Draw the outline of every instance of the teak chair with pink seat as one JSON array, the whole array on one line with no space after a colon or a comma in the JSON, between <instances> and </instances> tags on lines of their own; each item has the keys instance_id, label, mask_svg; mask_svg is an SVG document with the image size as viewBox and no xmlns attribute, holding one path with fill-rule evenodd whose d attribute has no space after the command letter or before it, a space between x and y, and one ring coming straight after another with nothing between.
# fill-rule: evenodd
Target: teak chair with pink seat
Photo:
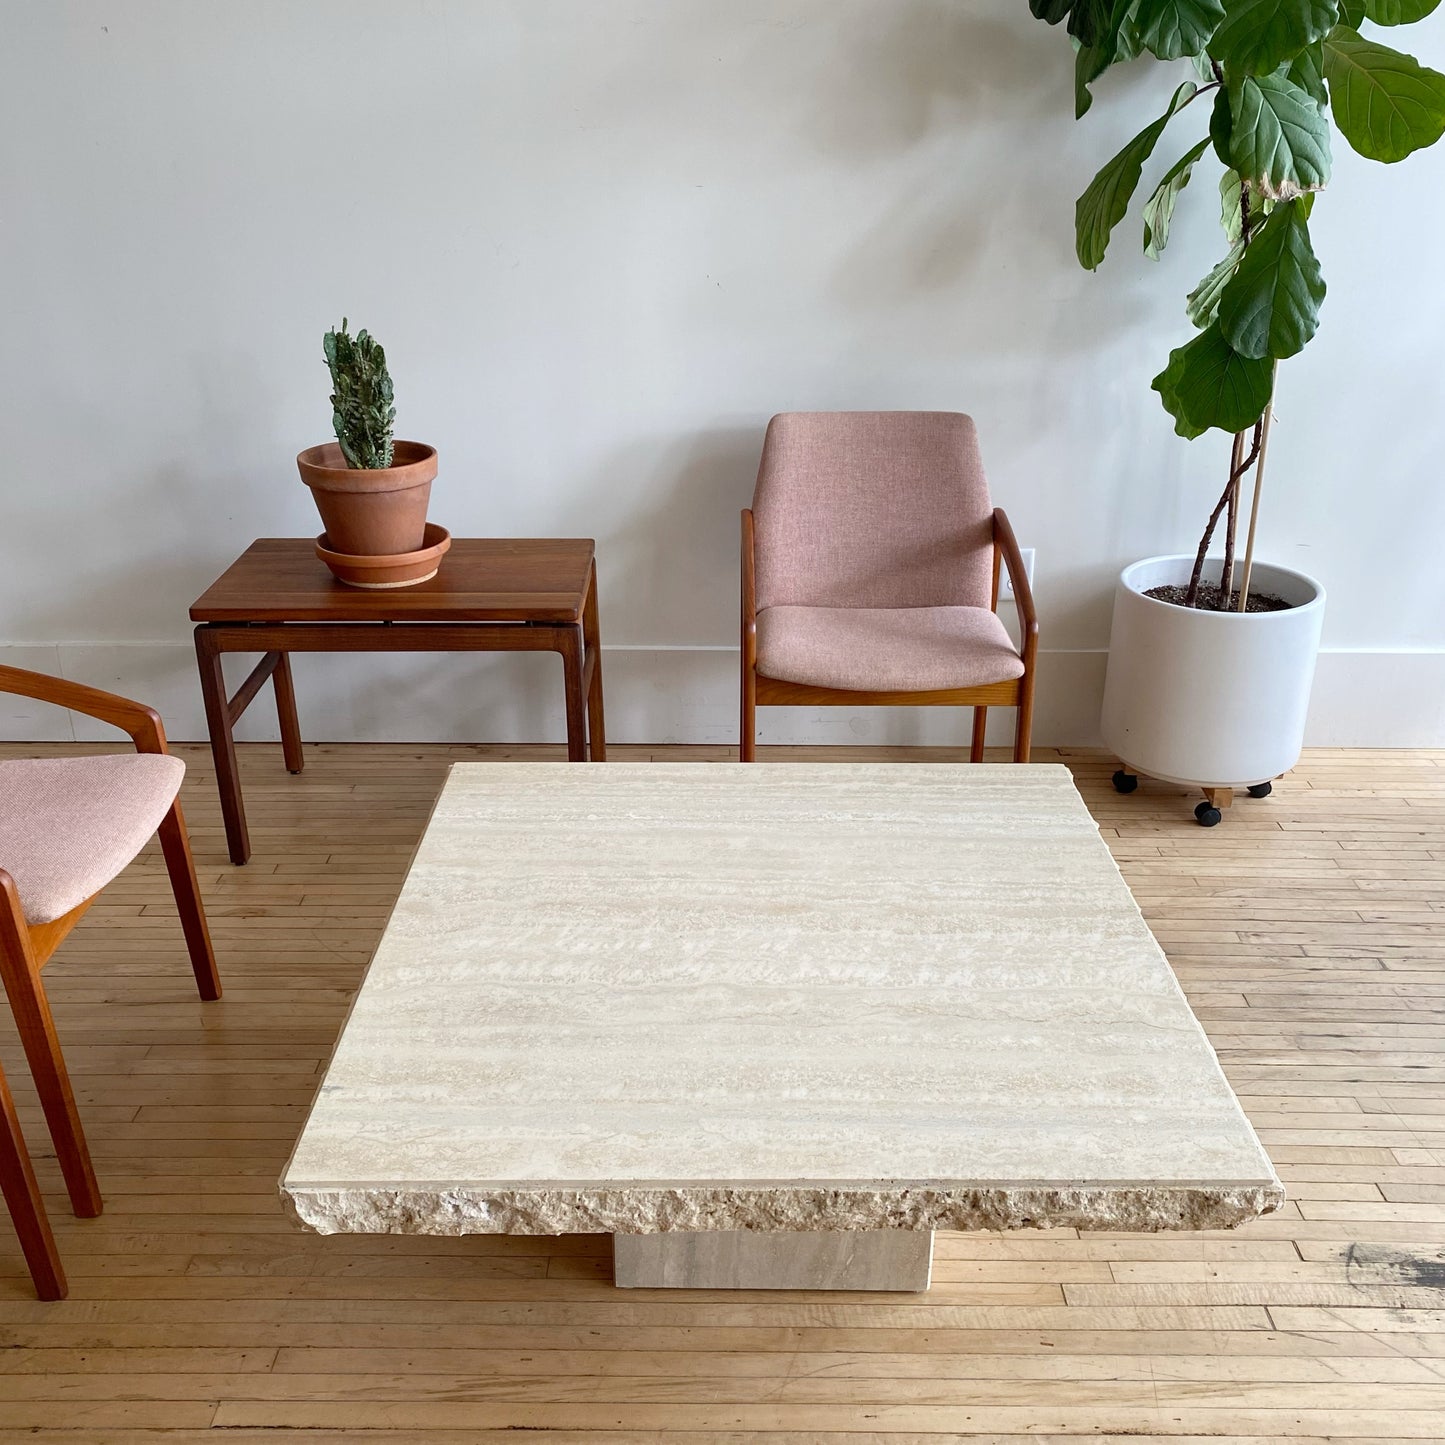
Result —
<instances>
[{"instance_id":1,"label":"teak chair with pink seat","mask_svg":"<svg viewBox=\"0 0 1445 1445\"><path fill-rule=\"evenodd\" d=\"M0 666L0 692L52 703L110 723L127 733L136 747L134 754L0 761L0 971L75 1213L88 1218L101 1213L102 1201L40 972L101 891L140 851L151 836L158 833L201 998L218 1000L221 988L178 796L185 765L167 752L161 718L149 707L102 691L12 667ZM27 1215L45 1220L32 1175L5 1152L0 1153L7 1202L28 1201ZM57 1279L47 1282L63 1294L64 1284L51 1240L47 1252ZM36 1272L37 1287L46 1298L47 1281ZM32 1249L25 1248L34 1273Z\"/></svg>"},{"instance_id":2,"label":"teak chair with pink seat","mask_svg":"<svg viewBox=\"0 0 1445 1445\"><path fill-rule=\"evenodd\" d=\"M768 424L752 509L742 512L742 610L741 759L754 761L757 706L968 706L974 708L971 760L982 761L988 707L1016 707L1014 761L1029 759L1038 628L1031 588L1007 515L991 505L973 421L963 414L935 412L782 413ZM1017 607L1022 647L1016 647L996 614L1002 566L1007 568Z\"/></svg>"}]
</instances>

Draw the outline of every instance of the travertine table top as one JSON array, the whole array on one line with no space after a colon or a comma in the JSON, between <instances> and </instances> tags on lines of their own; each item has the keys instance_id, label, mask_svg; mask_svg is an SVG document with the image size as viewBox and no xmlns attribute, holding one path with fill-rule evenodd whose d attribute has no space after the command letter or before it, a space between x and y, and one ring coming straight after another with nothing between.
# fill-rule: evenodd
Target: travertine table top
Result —
<instances>
[{"instance_id":1,"label":"travertine table top","mask_svg":"<svg viewBox=\"0 0 1445 1445\"><path fill-rule=\"evenodd\" d=\"M322 1231L431 1233L1068 1226L1129 1229L1226 1227L1276 1207L1284 1193L1065 768L1009 765L480 764L453 767L281 1185L300 1220Z\"/></svg>"}]
</instances>

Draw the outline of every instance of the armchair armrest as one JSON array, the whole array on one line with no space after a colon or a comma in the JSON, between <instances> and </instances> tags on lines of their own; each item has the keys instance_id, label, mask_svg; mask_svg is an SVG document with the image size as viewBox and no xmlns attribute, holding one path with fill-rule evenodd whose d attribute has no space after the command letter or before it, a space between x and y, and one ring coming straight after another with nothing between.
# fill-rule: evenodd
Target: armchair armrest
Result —
<instances>
[{"instance_id":1,"label":"armchair armrest","mask_svg":"<svg viewBox=\"0 0 1445 1445\"><path fill-rule=\"evenodd\" d=\"M756 597L754 519L750 509L743 509L742 514L741 557L742 585L741 592L741 642L745 667L750 670L756 665Z\"/></svg>"},{"instance_id":2,"label":"armchair armrest","mask_svg":"<svg viewBox=\"0 0 1445 1445\"><path fill-rule=\"evenodd\" d=\"M0 664L0 693L16 695L56 705L92 717L116 727L129 734L138 752L163 753L167 751L162 721L158 713L146 705L97 689L62 679Z\"/></svg>"},{"instance_id":3,"label":"armchair armrest","mask_svg":"<svg viewBox=\"0 0 1445 1445\"><path fill-rule=\"evenodd\" d=\"M996 508L993 514L995 550L1002 558L1007 570L1015 600L1019 625L1022 654L1026 667L1031 669L1037 648L1038 630L1037 615L1028 577L1012 527L1003 509Z\"/></svg>"}]
</instances>

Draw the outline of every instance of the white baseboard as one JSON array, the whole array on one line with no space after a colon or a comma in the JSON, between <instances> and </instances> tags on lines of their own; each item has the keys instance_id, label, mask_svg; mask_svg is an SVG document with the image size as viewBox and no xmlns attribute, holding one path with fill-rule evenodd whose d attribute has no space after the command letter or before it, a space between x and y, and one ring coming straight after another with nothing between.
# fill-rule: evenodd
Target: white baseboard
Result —
<instances>
[{"instance_id":1,"label":"white baseboard","mask_svg":"<svg viewBox=\"0 0 1445 1445\"><path fill-rule=\"evenodd\" d=\"M293 660L303 735L310 741L463 742L560 741L565 736L559 662L550 656L522 654L297 654ZM1320 656L1306 739L1311 746L1445 747L1445 650L1328 650ZM737 651L728 647L665 647L622 644L603 650L608 736L613 742L731 744L737 738ZM206 737L193 653L188 643L82 643L0 645L0 662L52 673L142 699L159 709L172 739L192 742ZM767 708L759 711L759 738L766 743L967 745L971 720L954 709ZM1096 746L1106 652L1042 651L1033 740L1041 746ZM116 735L103 725L9 696L0 696L0 741L109 740ZM276 740L277 733L267 688L236 730L244 740ZM1012 733L1012 711L996 709L990 719L990 742L1004 743ZM254 659L230 655L225 666L234 689Z\"/></svg>"}]
</instances>

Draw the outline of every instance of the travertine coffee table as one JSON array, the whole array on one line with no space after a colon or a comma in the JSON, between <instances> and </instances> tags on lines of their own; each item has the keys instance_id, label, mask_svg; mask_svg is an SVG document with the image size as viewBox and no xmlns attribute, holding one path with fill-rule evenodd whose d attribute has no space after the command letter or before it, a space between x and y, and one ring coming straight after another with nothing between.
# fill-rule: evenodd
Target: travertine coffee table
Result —
<instances>
[{"instance_id":1,"label":"travertine coffee table","mask_svg":"<svg viewBox=\"0 0 1445 1445\"><path fill-rule=\"evenodd\" d=\"M926 1289L933 1231L1049 1226L1141 1230L1229 1227L1279 1206L1282 1189L1064 767L1004 765L616 765L458 764L450 774L281 1185L299 1219L323 1233L613 1233L619 1285Z\"/></svg>"}]
</instances>

